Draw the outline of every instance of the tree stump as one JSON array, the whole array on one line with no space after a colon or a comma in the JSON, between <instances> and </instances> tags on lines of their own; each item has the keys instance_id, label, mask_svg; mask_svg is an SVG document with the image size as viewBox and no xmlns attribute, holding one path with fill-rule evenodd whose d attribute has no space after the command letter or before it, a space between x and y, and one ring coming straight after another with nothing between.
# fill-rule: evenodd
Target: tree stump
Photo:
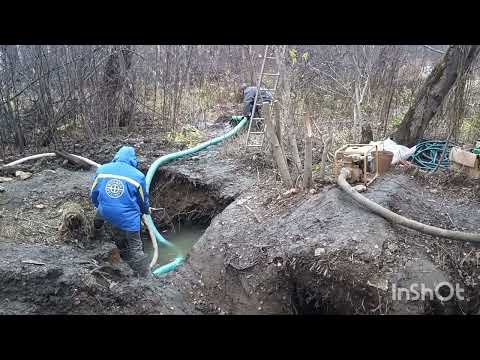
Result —
<instances>
[{"instance_id":1,"label":"tree stump","mask_svg":"<svg viewBox=\"0 0 480 360\"><path fill-rule=\"evenodd\" d=\"M62 241L66 242L85 243L88 239L91 232L91 225L86 216L83 209L80 204L71 202L65 203L62 208L62 218L61 223L59 229L59 235Z\"/></svg>"}]
</instances>

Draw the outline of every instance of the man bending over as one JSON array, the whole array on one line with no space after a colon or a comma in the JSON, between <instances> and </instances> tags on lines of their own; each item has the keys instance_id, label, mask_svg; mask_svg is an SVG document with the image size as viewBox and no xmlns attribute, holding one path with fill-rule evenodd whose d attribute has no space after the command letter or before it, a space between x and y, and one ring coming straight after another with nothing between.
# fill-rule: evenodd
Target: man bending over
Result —
<instances>
[{"instance_id":1,"label":"man bending over","mask_svg":"<svg viewBox=\"0 0 480 360\"><path fill-rule=\"evenodd\" d=\"M144 277L150 275L149 260L144 252L143 243L140 236L141 220L142 214L149 214L149 195L146 188L146 182L144 174L136 168L137 162L135 151L133 147L123 146L116 154L111 162L100 166L97 170L91 191L91 199L96 209L96 213L94 221L94 235L96 239L102 239L104 231L103 227L105 220L112 225L114 243L119 249L121 258L128 264L137 275Z\"/></svg>"}]
</instances>

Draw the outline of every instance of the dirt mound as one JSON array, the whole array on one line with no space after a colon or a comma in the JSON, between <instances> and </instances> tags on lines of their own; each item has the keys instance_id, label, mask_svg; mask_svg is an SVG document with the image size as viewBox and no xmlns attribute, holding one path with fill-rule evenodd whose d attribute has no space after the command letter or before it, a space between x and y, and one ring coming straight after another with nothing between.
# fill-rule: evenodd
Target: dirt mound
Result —
<instances>
[{"instance_id":1,"label":"dirt mound","mask_svg":"<svg viewBox=\"0 0 480 360\"><path fill-rule=\"evenodd\" d=\"M480 255L472 246L432 237L394 226L362 208L338 188L329 188L318 194L297 195L297 203L279 211L276 202L262 196L262 189L254 189L229 205L213 222L193 249L187 265L171 276L174 283L184 282L184 291L194 303L199 303L210 312L221 311L237 314L276 313L404 314L453 313L476 313L478 309L478 293L475 289L478 273L472 266L472 260ZM478 232L478 227L470 215L478 213L476 202L467 204L460 199L445 199L445 194L427 190L413 177L403 174L391 174L381 178L371 186L366 196L384 206L413 219L437 226L461 229ZM446 281L463 286L467 297L463 302L455 298L446 302L427 296L424 301L396 301L392 294L393 285L404 288L418 282L431 289ZM185 286L186 278L192 280Z\"/></svg>"}]
</instances>

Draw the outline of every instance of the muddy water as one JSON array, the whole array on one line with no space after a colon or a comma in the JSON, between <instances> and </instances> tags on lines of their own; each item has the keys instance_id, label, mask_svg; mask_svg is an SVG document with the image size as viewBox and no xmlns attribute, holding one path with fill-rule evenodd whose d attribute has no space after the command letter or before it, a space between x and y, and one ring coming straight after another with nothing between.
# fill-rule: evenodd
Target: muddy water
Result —
<instances>
[{"instance_id":1,"label":"muddy water","mask_svg":"<svg viewBox=\"0 0 480 360\"><path fill-rule=\"evenodd\" d=\"M188 253L195 243L202 235L206 229L206 226L195 224L183 224L177 227L173 230L168 230L164 232L161 232L162 236L177 247L181 251L183 255L187 255ZM159 246L159 256L157 264L161 266L166 264L175 258L177 255L175 251L169 247ZM153 255L153 248L150 240L144 240L145 248L144 247L146 253L151 256Z\"/></svg>"}]
</instances>

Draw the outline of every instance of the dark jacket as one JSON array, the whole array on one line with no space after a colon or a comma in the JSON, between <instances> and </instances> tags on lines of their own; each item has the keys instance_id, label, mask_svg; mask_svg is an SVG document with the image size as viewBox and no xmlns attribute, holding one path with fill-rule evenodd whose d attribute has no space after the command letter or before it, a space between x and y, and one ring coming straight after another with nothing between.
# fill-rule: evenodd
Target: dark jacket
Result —
<instances>
[{"instance_id":1,"label":"dark jacket","mask_svg":"<svg viewBox=\"0 0 480 360\"><path fill-rule=\"evenodd\" d=\"M257 88L256 86L249 86L251 87L247 87L244 91L244 102L251 102L253 103L256 94ZM259 95L260 95L258 99L257 100L257 104L261 104L264 102L272 102L273 96L272 98L272 94L268 91L266 90L261 90Z\"/></svg>"},{"instance_id":2,"label":"dark jacket","mask_svg":"<svg viewBox=\"0 0 480 360\"><path fill-rule=\"evenodd\" d=\"M255 98L257 90L257 86L249 86L244 91L244 101L243 99L244 107L244 116L250 116ZM267 102L271 103L273 98L271 93L265 90L261 90L258 98L257 99L257 107L262 105L263 102Z\"/></svg>"},{"instance_id":3,"label":"dark jacket","mask_svg":"<svg viewBox=\"0 0 480 360\"><path fill-rule=\"evenodd\" d=\"M100 166L97 170L91 193L91 200L100 213L103 218L120 230L135 232L140 230L141 220L141 214L149 214L149 195L146 186L145 175L136 168L137 163L135 151L132 147L124 146L116 154L112 162Z\"/></svg>"}]
</instances>

